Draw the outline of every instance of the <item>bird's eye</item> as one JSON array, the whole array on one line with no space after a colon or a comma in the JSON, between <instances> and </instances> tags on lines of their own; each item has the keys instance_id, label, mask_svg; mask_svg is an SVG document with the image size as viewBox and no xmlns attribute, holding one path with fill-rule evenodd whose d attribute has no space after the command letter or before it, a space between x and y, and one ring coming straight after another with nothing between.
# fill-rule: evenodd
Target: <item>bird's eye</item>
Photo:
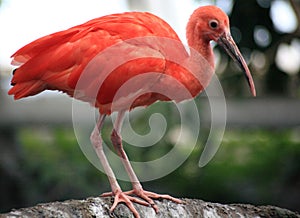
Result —
<instances>
[{"instance_id":1,"label":"bird's eye","mask_svg":"<svg viewBox=\"0 0 300 218\"><path fill-rule=\"evenodd\" d=\"M220 23L216 20L210 20L209 23L209 27L213 29L214 29L218 28L219 24Z\"/></svg>"}]
</instances>

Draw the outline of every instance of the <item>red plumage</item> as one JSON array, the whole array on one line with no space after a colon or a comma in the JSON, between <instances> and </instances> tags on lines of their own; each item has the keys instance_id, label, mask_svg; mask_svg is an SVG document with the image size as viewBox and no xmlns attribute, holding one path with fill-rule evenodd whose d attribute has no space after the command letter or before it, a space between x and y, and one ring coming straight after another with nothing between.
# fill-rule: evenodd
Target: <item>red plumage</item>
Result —
<instances>
[{"instance_id":1,"label":"red plumage","mask_svg":"<svg viewBox=\"0 0 300 218\"><path fill-rule=\"evenodd\" d=\"M98 54L105 49L118 43L138 37L147 37L151 36L160 37L166 37L178 41L180 41L177 35L171 27L164 21L158 17L149 13L127 12L128 13L110 15L94 19L85 23L38 39L25 46L12 55L13 60L12 65L21 65L15 72L12 81L13 86L8 93L18 99L36 94L46 89L63 91L72 96L78 80L88 63ZM111 110L107 109L101 110L101 105L105 105L112 102L113 97L115 93L122 84L130 78L143 72L164 72L166 63L163 54L153 48L148 47L147 49L151 49L150 53L160 53L161 58L147 58L136 60L122 66L110 75L102 85L98 96L96 105L99 107L101 112L110 114ZM94 74L100 77L103 75L100 69ZM138 50L140 46L129 48ZM104 62L98 64L101 65L109 64ZM121 55L126 55L125 51ZM154 98L152 101L159 100Z\"/></svg>"},{"instance_id":2,"label":"red plumage","mask_svg":"<svg viewBox=\"0 0 300 218\"><path fill-rule=\"evenodd\" d=\"M255 87L249 70L245 61L230 34L228 17L222 10L213 6L206 6L195 9L187 25L187 38L190 48L189 53L183 46L174 30L164 21L158 17L149 13L131 12L110 15L94 19L85 23L66 30L54 33L36 40L25 46L12 55L12 64L20 67L15 70L11 83L13 86L8 93L18 99L37 94L47 89L62 91L75 98L86 101L99 108L100 116L90 139L108 177L112 191L101 196L115 196L115 200L110 210L113 211L119 202L124 202L133 213L135 217L140 217L132 202L153 207L157 213L158 209L153 199L163 198L179 203L183 202L168 195L161 195L143 190L142 186L134 172L123 148L120 133L125 111L138 106L147 106L158 100L166 101L171 100L180 101L194 97L204 89L209 83L214 71L214 55L209 41L213 40L223 47L244 72L253 95L255 96ZM123 192L120 187L103 151L100 132L106 115L115 111L119 112L111 135L111 140L121 160L133 186L133 191Z\"/></svg>"}]
</instances>

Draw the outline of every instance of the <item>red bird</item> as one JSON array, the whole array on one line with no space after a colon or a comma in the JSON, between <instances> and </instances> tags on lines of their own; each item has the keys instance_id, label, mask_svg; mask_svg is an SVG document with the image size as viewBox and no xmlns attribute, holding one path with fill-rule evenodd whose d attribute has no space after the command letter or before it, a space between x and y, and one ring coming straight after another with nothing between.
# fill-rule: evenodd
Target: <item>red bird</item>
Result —
<instances>
[{"instance_id":1,"label":"red bird","mask_svg":"<svg viewBox=\"0 0 300 218\"><path fill-rule=\"evenodd\" d=\"M209 83L214 71L214 57L210 42L212 40L217 42L242 69L249 83L252 94L256 95L253 80L245 61L230 34L228 17L222 10L214 6L204 6L195 10L191 16L187 25L186 34L190 50L185 49L175 31L163 20L153 14L141 12L130 12L105 16L91 20L85 23L66 30L54 33L38 39L25 46L12 55L12 64L20 67L13 71L12 86L8 93L18 99L37 94L45 90L59 90L73 97L90 103L99 109L100 117L91 135L90 139L108 177L112 191L101 196L114 196L116 200L109 211L113 211L119 202L124 202L133 213L135 217L140 217L132 202L153 207L157 213L158 209L153 199L164 198L178 203L182 201L167 195L161 195L143 190L141 185L131 166L123 147L120 132L125 111L140 106L147 106L159 100L166 101L172 100L180 101L194 97L206 88ZM111 141L120 157L132 183L133 190L126 192L122 191L102 149L102 141L100 133L106 116L112 113L117 111L118 115L111 136ZM130 85L123 87L128 81Z\"/></svg>"}]
</instances>

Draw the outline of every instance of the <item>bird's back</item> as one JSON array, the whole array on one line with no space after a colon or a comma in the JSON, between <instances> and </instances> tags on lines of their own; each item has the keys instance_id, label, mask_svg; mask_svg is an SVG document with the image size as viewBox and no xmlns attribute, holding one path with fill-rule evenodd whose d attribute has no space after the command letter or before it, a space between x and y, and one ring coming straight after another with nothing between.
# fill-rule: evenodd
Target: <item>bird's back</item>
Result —
<instances>
[{"instance_id":1,"label":"bird's back","mask_svg":"<svg viewBox=\"0 0 300 218\"><path fill-rule=\"evenodd\" d=\"M129 12L121 14L114 14L94 19L82 24L63 31L57 32L38 39L25 46L12 55L12 64L19 66L15 71L11 82L13 86L8 93L18 99L37 94L45 90L59 90L81 100L87 101L102 109L102 113L111 113L110 107L116 93L125 82L138 75L149 72L160 72L165 73L169 68L169 74L174 74L180 79L185 79L184 85L189 86L192 78L185 73L177 72L179 68L176 64L172 66L166 62L167 56L178 56L177 59L182 59L188 56L175 31L164 21L158 17L149 13L139 12ZM143 91L147 85L152 86L149 79L136 80L122 97ZM132 107L150 104L157 100L168 100L168 98L147 93L135 102ZM86 71L86 80L78 91L78 82ZM128 61L121 66L117 66L123 59ZM152 82L157 82L160 77L158 73ZM197 88L195 94L202 88L196 83ZM105 57L98 54L107 53ZM109 75L104 72L112 70ZM80 93L75 95L75 89ZM102 80L100 88L99 80ZM90 92L94 92L98 90L96 94Z\"/></svg>"},{"instance_id":2,"label":"bird's back","mask_svg":"<svg viewBox=\"0 0 300 218\"><path fill-rule=\"evenodd\" d=\"M132 12L110 15L94 19L82 24L63 31L57 32L38 39L25 46L12 55L13 60L11 64L21 66L15 70L12 82L13 87L8 93L14 95L16 99L36 94L46 89L56 89L67 92L71 91L74 87L76 83L75 75L79 75L90 60L96 55L104 49L114 44L131 38L149 36L153 35L172 38L178 40L177 35L168 24L161 19L149 13Z\"/></svg>"}]
</instances>

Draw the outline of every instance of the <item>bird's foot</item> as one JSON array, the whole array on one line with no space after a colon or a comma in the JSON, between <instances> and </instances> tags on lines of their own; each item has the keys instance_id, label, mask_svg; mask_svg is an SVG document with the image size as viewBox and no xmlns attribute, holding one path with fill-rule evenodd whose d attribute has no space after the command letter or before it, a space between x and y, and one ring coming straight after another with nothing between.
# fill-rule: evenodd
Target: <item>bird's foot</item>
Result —
<instances>
[{"instance_id":1,"label":"bird's foot","mask_svg":"<svg viewBox=\"0 0 300 218\"><path fill-rule=\"evenodd\" d=\"M151 206L147 202L135 197L129 195L121 190L117 190L116 192L110 192L104 193L100 196L103 197L107 197L114 196L114 202L111 208L110 209L110 213L114 212L113 211L119 203L125 203L127 207L131 210L133 214L136 218L140 218L140 216L138 212L135 207L134 208L133 202L146 206Z\"/></svg>"},{"instance_id":2,"label":"bird's foot","mask_svg":"<svg viewBox=\"0 0 300 218\"><path fill-rule=\"evenodd\" d=\"M146 206L150 206L154 209L157 214L158 212L158 207L153 200L154 199L164 199L172 201L179 204L183 203L183 201L179 199L173 197L169 195L161 194L157 194L153 192L146 191L142 189L135 189L126 192L122 192L121 190L116 191L116 193L110 192L101 194L102 197L115 196L114 202L111 208L110 207L110 212L111 212L115 209L118 204L122 202L126 204L128 208L132 211L135 217L138 218L140 217L139 214L135 208L133 204L133 202Z\"/></svg>"}]
</instances>

